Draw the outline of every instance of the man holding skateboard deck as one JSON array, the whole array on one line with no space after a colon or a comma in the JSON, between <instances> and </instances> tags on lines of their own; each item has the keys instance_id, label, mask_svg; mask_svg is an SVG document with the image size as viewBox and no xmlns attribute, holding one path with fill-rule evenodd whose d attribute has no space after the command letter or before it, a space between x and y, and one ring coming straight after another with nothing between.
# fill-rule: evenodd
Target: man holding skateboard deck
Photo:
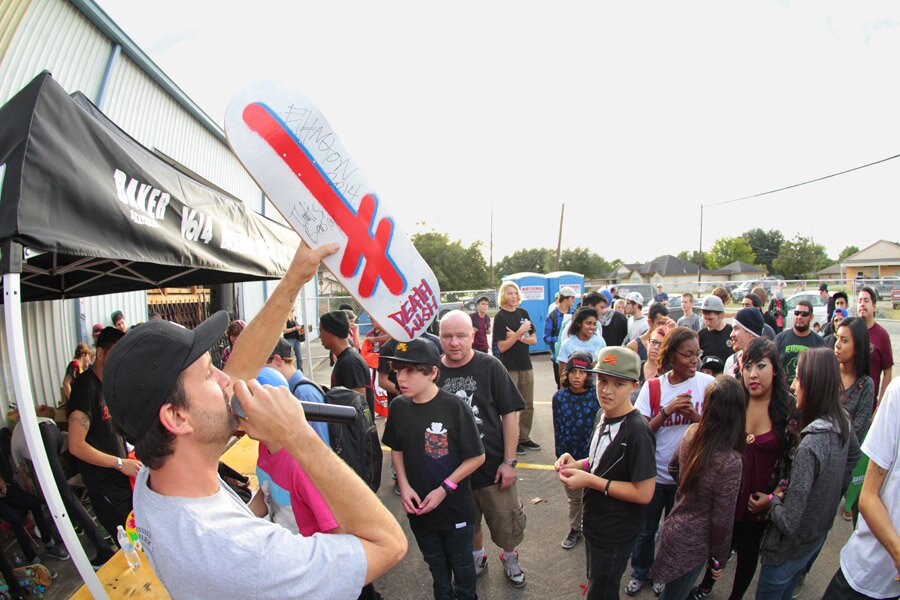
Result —
<instances>
[{"instance_id":1,"label":"man holding skateboard deck","mask_svg":"<svg viewBox=\"0 0 900 600\"><path fill-rule=\"evenodd\" d=\"M224 372L212 366L208 350L224 333L229 317L220 311L192 331L164 321L145 322L128 333L110 354L104 377L104 394L115 424L134 445L146 468L139 471L134 493L135 516L142 545L156 573L173 597L211 598L232 597L276 598L293 597L326 598L356 598L361 588L398 563L406 553L407 541L398 523L363 481L321 441L306 421L303 410L287 388L264 387L254 380L275 344L300 287L313 276L322 258L338 251L334 243L314 250L301 246L285 276L257 316L242 332ZM324 497L345 535L318 534L307 538L295 536L281 526L255 517L217 476L218 460L237 424L256 440L283 446L305 470ZM233 393L247 416L239 421L227 404Z\"/></svg>"}]
</instances>

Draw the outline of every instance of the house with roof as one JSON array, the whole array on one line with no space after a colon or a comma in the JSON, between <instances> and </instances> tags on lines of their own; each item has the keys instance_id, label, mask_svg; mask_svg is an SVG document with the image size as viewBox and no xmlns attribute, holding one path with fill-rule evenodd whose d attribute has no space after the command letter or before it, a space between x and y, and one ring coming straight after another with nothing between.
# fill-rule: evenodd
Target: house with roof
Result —
<instances>
[{"instance_id":1,"label":"house with roof","mask_svg":"<svg viewBox=\"0 0 900 600\"><path fill-rule=\"evenodd\" d=\"M729 280L734 281L752 279L757 279L764 276L768 273L766 269L741 261L735 261L722 267L714 272L728 275Z\"/></svg>"},{"instance_id":2,"label":"house with roof","mask_svg":"<svg viewBox=\"0 0 900 600\"><path fill-rule=\"evenodd\" d=\"M900 276L900 244L884 240L880 240L841 261L841 266L844 270L846 279L853 279L857 278L876 279L891 276Z\"/></svg>"},{"instance_id":3,"label":"house with roof","mask_svg":"<svg viewBox=\"0 0 900 600\"><path fill-rule=\"evenodd\" d=\"M815 273L815 275L817 280L839 280L844 278L844 270L841 264L837 262Z\"/></svg>"}]
</instances>

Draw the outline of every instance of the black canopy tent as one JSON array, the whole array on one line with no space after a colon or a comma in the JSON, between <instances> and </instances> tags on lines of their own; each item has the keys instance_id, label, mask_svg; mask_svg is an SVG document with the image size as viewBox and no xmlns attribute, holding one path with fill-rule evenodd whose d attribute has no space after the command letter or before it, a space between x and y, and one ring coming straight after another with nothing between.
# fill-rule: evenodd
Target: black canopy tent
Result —
<instances>
[{"instance_id":1,"label":"black canopy tent","mask_svg":"<svg viewBox=\"0 0 900 600\"><path fill-rule=\"evenodd\" d=\"M250 210L240 201L177 170L123 132L80 93L70 96L44 71L0 109L0 163L7 163L0 205L0 243L15 242L29 249L29 257L22 266L22 301L46 300L161 287L169 287L281 278L300 240L293 231Z\"/></svg>"},{"instance_id":2,"label":"black canopy tent","mask_svg":"<svg viewBox=\"0 0 900 600\"><path fill-rule=\"evenodd\" d=\"M96 598L106 597L70 523L51 474L37 424L28 376L20 302L69 298L144 289L274 279L283 276L300 240L290 229L247 209L241 201L176 169L122 131L79 92L70 96L44 71L0 109L0 164L6 164L0 206L0 248L6 337L15 394L30 453L50 510L81 575Z\"/></svg>"}]
</instances>

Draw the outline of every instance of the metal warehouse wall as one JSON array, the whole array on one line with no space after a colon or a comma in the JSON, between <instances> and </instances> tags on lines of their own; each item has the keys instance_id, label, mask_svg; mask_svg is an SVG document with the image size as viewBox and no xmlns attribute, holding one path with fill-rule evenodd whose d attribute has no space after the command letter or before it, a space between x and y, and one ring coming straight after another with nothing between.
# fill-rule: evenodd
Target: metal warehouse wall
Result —
<instances>
[{"instance_id":1,"label":"metal warehouse wall","mask_svg":"<svg viewBox=\"0 0 900 600\"><path fill-rule=\"evenodd\" d=\"M185 105L198 109L188 98L176 99L177 87L130 42L111 20L103 31L94 24L101 12L91 0L0 0L0 104L4 103L45 68L69 92L79 90L97 104L107 67L109 71L99 107L120 127L145 146L156 149L244 201L248 206L282 222L222 139L222 131L203 115L191 112ZM26 303L23 313L33 391L38 402L56 404L63 372L81 335L89 335L93 322L108 323L111 310L122 308L131 324L147 320L146 293L138 292L74 300ZM4 416L12 397L8 358L0 329L0 408ZM251 318L265 300L264 288L273 289L274 284L248 283L240 296L246 300L246 318ZM165 81L172 93L150 75L155 70L157 79ZM223 115L212 115L215 124ZM314 297L313 286L306 291Z\"/></svg>"}]
</instances>

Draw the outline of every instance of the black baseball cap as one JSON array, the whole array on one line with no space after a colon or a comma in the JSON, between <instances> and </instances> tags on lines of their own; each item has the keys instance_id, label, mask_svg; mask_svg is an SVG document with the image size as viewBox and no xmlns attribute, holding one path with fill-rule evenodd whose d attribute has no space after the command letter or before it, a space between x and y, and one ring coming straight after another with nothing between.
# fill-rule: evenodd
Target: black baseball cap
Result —
<instances>
[{"instance_id":1,"label":"black baseball cap","mask_svg":"<svg viewBox=\"0 0 900 600\"><path fill-rule=\"evenodd\" d=\"M393 357L391 358L392 362L399 362L429 365L439 367L441 363L440 355L435 345L424 339L418 338L408 342L399 342L396 347Z\"/></svg>"},{"instance_id":2,"label":"black baseball cap","mask_svg":"<svg viewBox=\"0 0 900 600\"><path fill-rule=\"evenodd\" d=\"M222 337L229 323L228 312L219 311L192 330L168 321L149 321L136 326L121 339L110 353L104 367L103 378L103 393L114 424L132 441L140 438L155 420L160 407L167 402L180 374L205 353Z\"/></svg>"}]
</instances>

